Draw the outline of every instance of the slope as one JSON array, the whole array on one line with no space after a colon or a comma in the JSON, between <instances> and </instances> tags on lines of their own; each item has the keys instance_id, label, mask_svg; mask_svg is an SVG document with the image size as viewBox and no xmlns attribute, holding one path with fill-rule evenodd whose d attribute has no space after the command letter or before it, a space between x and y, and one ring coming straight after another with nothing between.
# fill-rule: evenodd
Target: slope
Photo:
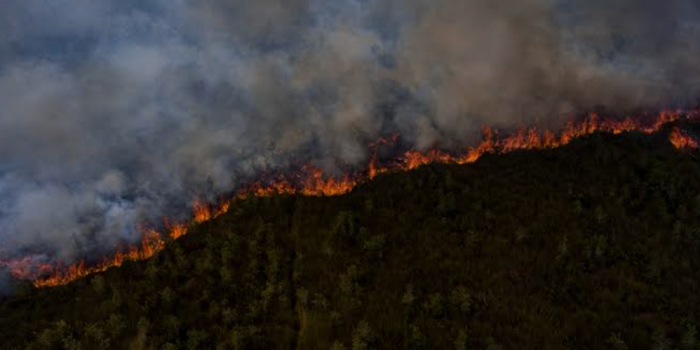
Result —
<instances>
[{"instance_id":1,"label":"slope","mask_svg":"<svg viewBox=\"0 0 700 350\"><path fill-rule=\"evenodd\" d=\"M509 349L638 349L656 346L696 349L697 324L700 320L700 253L700 162L694 153L677 152L663 134L647 135L632 133L617 136L596 134L557 149L487 156L470 165L429 165L408 173L386 174L342 197L275 196L238 201L226 215L193 228L192 232L148 261L132 262L62 287L38 290L24 284L14 296L0 304L0 349Z\"/></svg>"}]
</instances>

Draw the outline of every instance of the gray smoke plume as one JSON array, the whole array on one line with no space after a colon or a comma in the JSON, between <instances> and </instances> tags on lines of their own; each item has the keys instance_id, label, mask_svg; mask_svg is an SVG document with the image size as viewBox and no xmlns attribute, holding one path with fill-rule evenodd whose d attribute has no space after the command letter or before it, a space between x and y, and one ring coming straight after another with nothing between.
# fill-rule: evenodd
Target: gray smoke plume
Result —
<instances>
[{"instance_id":1,"label":"gray smoke plume","mask_svg":"<svg viewBox=\"0 0 700 350\"><path fill-rule=\"evenodd\" d=\"M572 114L603 107L611 111L685 106L695 102L700 82L700 4L690 0L502 0L213 0L201 1L187 0L4 0L0 20L0 251L9 256L33 255L70 262L78 258L112 250L118 243L138 240L140 222L183 212L193 198L211 198L262 172L282 167L291 160L312 163L332 172L343 165L358 166L368 161L367 143L382 134L397 132L415 148L464 146L476 138L483 123L505 129L539 122L555 127Z\"/></svg>"}]
</instances>

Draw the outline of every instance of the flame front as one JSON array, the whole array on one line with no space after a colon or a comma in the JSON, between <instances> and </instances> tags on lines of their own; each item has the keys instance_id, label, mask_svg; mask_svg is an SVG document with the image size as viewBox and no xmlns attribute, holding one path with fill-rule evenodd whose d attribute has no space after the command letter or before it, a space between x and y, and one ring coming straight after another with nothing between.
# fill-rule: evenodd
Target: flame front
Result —
<instances>
[{"instance_id":1,"label":"flame front","mask_svg":"<svg viewBox=\"0 0 700 350\"><path fill-rule=\"evenodd\" d=\"M696 139L689 135L684 131L677 127L674 127L670 133L669 138L670 142L678 149L694 149L698 148L698 143Z\"/></svg>"},{"instance_id":2,"label":"flame front","mask_svg":"<svg viewBox=\"0 0 700 350\"><path fill-rule=\"evenodd\" d=\"M661 130L665 125L683 119L700 119L698 113L662 112L650 123L645 124L637 119L628 118L620 120L599 118L595 113L579 122L570 122L558 135L548 130L541 132L536 128L521 129L514 133L500 138L497 132L487 127L483 129L481 143L456 156L440 150L418 151L407 151L397 160L389 165L380 165L374 152L366 172L336 178L325 175L321 169L308 165L295 174L280 175L272 181L255 183L242 187L233 198L214 205L196 199L193 204L193 216L190 223L172 223L165 218L165 234L150 229L145 230L140 243L104 259L99 264L88 266L83 260L63 268L60 264L52 265L27 257L13 260L0 260L0 267L7 267L15 278L31 280L37 288L57 286L67 284L77 279L121 265L126 261L136 261L148 259L163 250L168 240L176 240L187 234L191 225L203 223L225 214L229 209L233 200L251 197L265 197L281 194L299 194L307 196L335 196L347 193L360 184L368 181L383 173L413 170L423 165L434 163L449 163L460 164L473 163L485 154L502 154L519 150L548 149L563 146L575 139L598 132L617 134L634 131L650 134ZM678 149L698 149L698 142L691 136L675 126L669 134L669 141ZM399 135L394 135L391 140L381 139L371 145L374 149L381 144L394 143Z\"/></svg>"}]
</instances>

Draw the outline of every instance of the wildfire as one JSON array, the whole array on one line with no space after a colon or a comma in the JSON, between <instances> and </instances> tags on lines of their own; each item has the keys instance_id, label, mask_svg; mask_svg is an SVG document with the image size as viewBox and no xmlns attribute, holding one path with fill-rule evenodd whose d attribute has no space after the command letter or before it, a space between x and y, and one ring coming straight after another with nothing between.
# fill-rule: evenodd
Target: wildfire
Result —
<instances>
[{"instance_id":1,"label":"wildfire","mask_svg":"<svg viewBox=\"0 0 700 350\"><path fill-rule=\"evenodd\" d=\"M680 130L678 127L674 127L670 133L669 138L670 142L678 149L694 149L698 148L698 143L696 139L689 135L684 131Z\"/></svg>"},{"instance_id":2,"label":"wildfire","mask_svg":"<svg viewBox=\"0 0 700 350\"><path fill-rule=\"evenodd\" d=\"M218 207L213 208L206 203L200 200L195 200L193 204L193 209L194 215L193 219L194 223L200 223L205 222L225 214L229 210L230 202L226 201L222 202ZM178 238L186 233L186 227L179 225L181 227L173 227L170 231L170 237L174 239ZM166 226L169 226L167 218L165 218Z\"/></svg>"},{"instance_id":3,"label":"wildfire","mask_svg":"<svg viewBox=\"0 0 700 350\"><path fill-rule=\"evenodd\" d=\"M482 142L460 154L453 154L439 150L419 151L407 151L396 161L383 166L377 159L376 150L377 146L395 143L398 134L389 139L381 139L370 145L374 151L366 171L352 175L347 174L337 178L325 175L321 169L308 165L295 174L282 174L270 181L260 181L241 188L231 200L221 201L217 204L210 204L196 199L193 204L193 215L190 223L172 223L165 218L165 232L161 233L151 229L145 230L139 245L135 245L106 258L96 265L87 265L83 260L63 268L60 263L53 266L29 257L13 260L0 260L0 266L8 269L15 278L31 280L37 288L63 285L85 276L101 272L129 261L145 260L163 250L168 240L176 240L187 234L191 225L203 223L225 214L229 209L233 200L251 197L265 197L281 194L299 194L307 196L335 196L347 193L360 184L368 181L383 173L413 170L423 165L433 163L451 163L460 164L473 163L485 154L500 154L520 150L547 149L563 146L575 139L598 132L617 134L634 131L650 134L659 131L666 125L684 118L696 120L700 118L699 113L662 112L650 123L644 123L638 119L626 118L621 120L600 118L596 113L578 122L569 122L559 134L546 130L541 132L536 128L521 129L514 133L501 137L498 132L487 127L482 130ZM673 127L669 135L669 141L678 149L698 149L697 140L677 127Z\"/></svg>"}]
</instances>

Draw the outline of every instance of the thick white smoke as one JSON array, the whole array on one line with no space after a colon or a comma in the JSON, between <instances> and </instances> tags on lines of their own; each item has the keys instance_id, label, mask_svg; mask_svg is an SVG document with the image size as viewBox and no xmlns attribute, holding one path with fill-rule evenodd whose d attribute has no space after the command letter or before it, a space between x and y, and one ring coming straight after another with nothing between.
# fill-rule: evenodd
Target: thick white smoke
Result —
<instances>
[{"instance_id":1,"label":"thick white smoke","mask_svg":"<svg viewBox=\"0 0 700 350\"><path fill-rule=\"evenodd\" d=\"M367 162L367 142L383 133L398 132L417 148L463 145L475 136L483 123L505 128L540 122L556 124L572 113L603 107L612 110L671 107L693 103L699 89L700 13L695 1L511 0L255 0L155 0L147 2L132 0L5 0L0 15L0 243L3 255L41 254L66 261L112 249L120 242L138 239L138 223L181 211L193 198L212 196L230 190L243 179L294 160L314 163L331 170L340 164L358 165Z\"/></svg>"}]
</instances>

